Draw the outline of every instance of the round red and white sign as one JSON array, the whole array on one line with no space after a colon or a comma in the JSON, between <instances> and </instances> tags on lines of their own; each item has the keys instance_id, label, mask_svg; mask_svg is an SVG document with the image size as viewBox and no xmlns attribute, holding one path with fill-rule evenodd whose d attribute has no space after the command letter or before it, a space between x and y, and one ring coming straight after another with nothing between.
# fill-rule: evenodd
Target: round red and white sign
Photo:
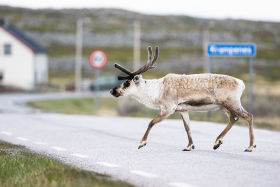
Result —
<instances>
[{"instance_id":1,"label":"round red and white sign","mask_svg":"<svg viewBox=\"0 0 280 187\"><path fill-rule=\"evenodd\" d=\"M106 66L107 62L107 57L104 51L100 50L95 50L91 52L89 56L89 63L92 67L96 69L100 69Z\"/></svg>"}]
</instances>

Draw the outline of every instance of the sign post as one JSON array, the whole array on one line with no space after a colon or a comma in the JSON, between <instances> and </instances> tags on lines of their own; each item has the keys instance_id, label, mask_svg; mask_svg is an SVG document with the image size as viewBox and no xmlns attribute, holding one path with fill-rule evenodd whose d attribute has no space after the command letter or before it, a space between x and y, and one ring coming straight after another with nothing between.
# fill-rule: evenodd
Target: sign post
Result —
<instances>
[{"instance_id":1,"label":"sign post","mask_svg":"<svg viewBox=\"0 0 280 187\"><path fill-rule=\"evenodd\" d=\"M94 98L94 114L98 114L97 113L99 106L99 89L100 91L99 79L100 69L104 68L106 66L107 62L107 57L105 52L101 50L95 50L91 52L89 56L89 62L90 66L94 68L95 70L95 77L96 87L93 89L96 89L96 94Z\"/></svg>"},{"instance_id":2,"label":"sign post","mask_svg":"<svg viewBox=\"0 0 280 187\"><path fill-rule=\"evenodd\" d=\"M245 57L249 58L249 112L253 114L253 59L256 55L256 45L254 44L249 44L239 43L235 44L221 43L210 43L208 44L207 45L207 51L208 61L209 67L208 67L210 74L212 71L212 57Z\"/></svg>"}]
</instances>

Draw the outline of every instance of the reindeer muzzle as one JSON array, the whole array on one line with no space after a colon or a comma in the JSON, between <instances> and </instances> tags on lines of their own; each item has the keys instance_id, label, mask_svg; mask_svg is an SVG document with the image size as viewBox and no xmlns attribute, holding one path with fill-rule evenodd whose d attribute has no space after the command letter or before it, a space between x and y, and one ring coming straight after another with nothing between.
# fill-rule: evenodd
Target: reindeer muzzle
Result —
<instances>
[{"instance_id":1,"label":"reindeer muzzle","mask_svg":"<svg viewBox=\"0 0 280 187\"><path fill-rule=\"evenodd\" d=\"M120 95L121 94L116 91L117 88L114 88L110 90L111 95L113 95L115 97L119 97Z\"/></svg>"}]
</instances>

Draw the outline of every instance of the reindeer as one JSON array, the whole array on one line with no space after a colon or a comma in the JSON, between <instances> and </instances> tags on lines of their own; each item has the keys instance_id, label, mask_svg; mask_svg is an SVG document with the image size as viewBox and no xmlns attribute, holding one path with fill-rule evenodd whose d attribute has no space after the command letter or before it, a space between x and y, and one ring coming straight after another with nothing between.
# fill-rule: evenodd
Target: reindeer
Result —
<instances>
[{"instance_id":1,"label":"reindeer","mask_svg":"<svg viewBox=\"0 0 280 187\"><path fill-rule=\"evenodd\" d=\"M159 47L156 46L154 58L152 53L152 49L149 45L148 49L148 59L146 64L134 72L128 70L119 64L115 64L114 66L127 75L119 75L118 80L127 80L109 91L114 97L125 96L130 96L150 108L157 109L161 112L150 122L138 148L139 149L145 146L147 141L147 138L152 127L168 117L175 112L179 112L182 118L183 122L188 138L188 146L182 151L190 151L195 148L189 126L190 121L188 111L200 111L223 110L229 119L229 123L216 139L213 148L215 150L223 143L222 139L238 119L242 118L247 121L249 129L250 143L245 152L251 152L256 147L254 143L253 124L253 115L248 112L242 107L240 99L245 87L244 83L242 80L226 75L205 73L207 74L191 74L189 75L169 74L159 79L153 79L151 80L143 79L141 74L149 70L154 68L154 64L158 57L159 53Z\"/></svg>"}]
</instances>

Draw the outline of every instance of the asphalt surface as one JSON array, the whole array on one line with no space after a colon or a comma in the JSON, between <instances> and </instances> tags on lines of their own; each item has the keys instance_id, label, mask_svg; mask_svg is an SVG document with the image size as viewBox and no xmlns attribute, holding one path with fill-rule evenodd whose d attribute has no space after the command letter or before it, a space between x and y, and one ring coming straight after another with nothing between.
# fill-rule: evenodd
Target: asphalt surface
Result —
<instances>
[{"instance_id":1,"label":"asphalt surface","mask_svg":"<svg viewBox=\"0 0 280 187\"><path fill-rule=\"evenodd\" d=\"M255 135L257 148L252 153L242 152L249 144L249 135L247 127L234 126L230 132L224 137L224 142L216 152L212 149L215 139L225 126L220 124L203 122L191 122L191 131L196 149L190 152L181 151L187 144L187 136L181 120L166 120L156 125L152 130L146 146L139 150L137 149L139 142L145 131L150 119L138 118L102 117L79 115L70 115L35 113L6 112L0 114L0 139L17 144L25 145L32 150L57 158L65 162L82 168L112 175L114 178L125 180L139 186L280 186L280 132L274 131L255 129ZM2 101L8 99L0 96L1 108L4 109Z\"/></svg>"},{"instance_id":2,"label":"asphalt surface","mask_svg":"<svg viewBox=\"0 0 280 187\"><path fill-rule=\"evenodd\" d=\"M40 93L22 93L4 94L0 94L0 113L35 113L40 112L42 111L29 107L28 107L26 103L30 101L45 100L56 99L77 98L91 97L93 94L89 92L83 93L63 92L65 93L48 93L44 94ZM103 94L105 93L100 92Z\"/></svg>"}]
</instances>

